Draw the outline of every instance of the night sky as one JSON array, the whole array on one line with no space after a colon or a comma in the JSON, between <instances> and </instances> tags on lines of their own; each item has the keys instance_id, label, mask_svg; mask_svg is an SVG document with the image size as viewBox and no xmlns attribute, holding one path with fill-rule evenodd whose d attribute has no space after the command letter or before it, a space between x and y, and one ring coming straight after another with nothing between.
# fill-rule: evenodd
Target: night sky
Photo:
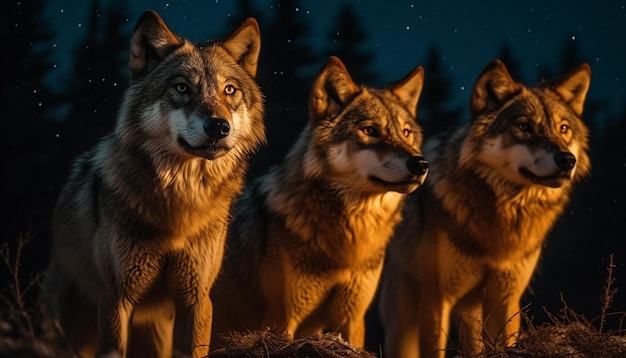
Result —
<instances>
[{"instance_id":1,"label":"night sky","mask_svg":"<svg viewBox=\"0 0 626 358\"><path fill-rule=\"evenodd\" d=\"M317 48L322 46L342 4L351 3L371 41L367 45L375 54L375 69L383 83L397 80L424 61L426 48L433 44L438 47L445 67L454 84L452 94L460 104L465 105L476 77L491 59L498 56L501 45L508 45L520 65L524 83L538 82L542 66L549 66L554 72L558 67L563 47L568 40L578 42L585 60L592 66L592 83L588 98L603 100L607 114L614 115L624 112L626 95L626 2L617 0L595 1L572 0L562 1L422 1L335 0L329 1L309 0L299 2L298 12L307 19L312 31L311 46ZM131 29L142 12L148 9L157 10L174 31L194 41L203 41L223 35L237 1L214 0L210 1L131 1L129 24ZM50 76L66 76L71 62L71 53L84 34L85 18L90 1L55 0L48 3L48 12L58 34L55 51L57 69ZM256 8L271 17L276 1L255 2ZM261 17L257 19L262 24L267 20Z\"/></svg>"}]
</instances>

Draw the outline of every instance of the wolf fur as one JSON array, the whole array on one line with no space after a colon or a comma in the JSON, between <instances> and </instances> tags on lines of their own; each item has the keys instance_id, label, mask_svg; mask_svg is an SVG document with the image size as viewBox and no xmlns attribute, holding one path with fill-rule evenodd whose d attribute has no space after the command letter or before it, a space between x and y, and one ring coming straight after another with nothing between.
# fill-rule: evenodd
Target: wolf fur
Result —
<instances>
[{"instance_id":1,"label":"wolf fur","mask_svg":"<svg viewBox=\"0 0 626 358\"><path fill-rule=\"evenodd\" d=\"M382 266L386 244L400 218L402 204L406 195L421 185L427 174L427 161L421 156L422 132L416 121L416 109L423 83L423 69L418 67L402 80L386 88L378 89L355 85L341 60L331 56L314 81L309 100L309 122L299 138L282 163L254 181L236 204L222 272L214 286L212 297L215 303L214 338L218 339L230 331L243 331L269 328L284 332L293 337L301 337L324 331L337 331L354 346L364 346L364 315L375 293Z\"/></svg>"},{"instance_id":2,"label":"wolf fur","mask_svg":"<svg viewBox=\"0 0 626 358\"><path fill-rule=\"evenodd\" d=\"M209 290L219 270L232 202L242 192L248 157L265 141L263 97L255 81L260 44L260 32L256 20L249 18L226 40L198 46L174 34L157 13L148 10L138 21L132 36L129 61L131 77L114 130L89 151L78 157L57 202L52 219L52 258L46 273L44 296L51 312L59 321L72 347L79 357L112 356L172 357L174 321L186 315L191 322L183 351L197 357L207 355L211 336L212 308Z\"/></svg>"},{"instance_id":3,"label":"wolf fur","mask_svg":"<svg viewBox=\"0 0 626 358\"><path fill-rule=\"evenodd\" d=\"M444 357L451 316L459 319L461 340L467 350L479 351L484 338L508 345L514 344L520 325L520 299L536 266L546 235L566 206L573 184L589 173L588 131L581 119L584 101L590 84L590 67L586 64L555 80L528 87L514 81L501 61L493 60L477 79L471 98L471 121L457 129L427 141L423 149L430 162L429 176L423 188L411 195L405 207L404 218L390 244L381 286L380 312L385 332L384 352L387 357Z\"/></svg>"}]
</instances>

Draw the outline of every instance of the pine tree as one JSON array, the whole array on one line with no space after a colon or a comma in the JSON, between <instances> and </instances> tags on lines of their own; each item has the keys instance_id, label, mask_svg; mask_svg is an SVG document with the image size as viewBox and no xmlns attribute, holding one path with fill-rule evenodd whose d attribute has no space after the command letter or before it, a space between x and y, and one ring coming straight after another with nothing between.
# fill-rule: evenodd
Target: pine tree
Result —
<instances>
[{"instance_id":1,"label":"pine tree","mask_svg":"<svg viewBox=\"0 0 626 358\"><path fill-rule=\"evenodd\" d=\"M266 99L266 122L268 146L252 158L251 168L252 172L282 160L285 153L295 141L308 119L308 97L313 78L306 75L306 68L317 62L317 58L308 43L309 29L300 12L297 0L278 0L277 5L273 7L276 11L271 22L261 28L263 42L259 62L259 70L257 78Z\"/></svg>"},{"instance_id":2,"label":"pine tree","mask_svg":"<svg viewBox=\"0 0 626 358\"><path fill-rule=\"evenodd\" d=\"M585 61L579 42L573 39L567 39L562 48L559 59L561 60L557 64L556 70L552 68L548 65L544 65L539 71L539 78L543 80L547 80L555 78L555 77L573 70L578 67L581 63Z\"/></svg>"},{"instance_id":3,"label":"pine tree","mask_svg":"<svg viewBox=\"0 0 626 358\"><path fill-rule=\"evenodd\" d=\"M14 118L18 119L4 124L20 126L27 128L34 125L38 126L49 119L50 107L56 105L56 101L51 103L51 99L57 100L44 82L45 77L53 67L50 60L52 47L50 42L55 35L49 26L50 22L43 19L43 12L46 2L38 0L26 0L6 3L8 8L3 11L3 22L4 30L2 34L6 48L10 49L10 54L2 55L2 65L0 70L2 75L2 91L1 95L3 119ZM3 143L16 139L14 135L4 136L12 132L5 127L3 134Z\"/></svg>"},{"instance_id":4,"label":"pine tree","mask_svg":"<svg viewBox=\"0 0 626 358\"><path fill-rule=\"evenodd\" d=\"M510 46L506 44L501 45L498 57L504 63L513 79L519 82L525 82L525 80L522 76L519 63L513 54Z\"/></svg>"},{"instance_id":5,"label":"pine tree","mask_svg":"<svg viewBox=\"0 0 626 358\"><path fill-rule=\"evenodd\" d=\"M458 123L460 117L462 112L461 108L451 108L450 104L452 80L446 75L442 67L441 56L437 47L433 45L428 48L426 61L424 61L425 77L424 85L418 107L418 122L423 128L426 139L440 131L448 128Z\"/></svg>"},{"instance_id":6,"label":"pine tree","mask_svg":"<svg viewBox=\"0 0 626 358\"><path fill-rule=\"evenodd\" d=\"M51 115L60 101L45 81L45 77L53 67L51 60L52 40L55 34L49 26L50 22L44 18L45 1L33 0L8 2L3 15L3 41L10 52L2 55L2 90L0 96L3 122L2 139L3 172L1 185L3 202L13 209L4 212L10 216L5 227L9 229L8 237L14 238L16 233L22 230L25 221L31 220L35 212L39 211L49 191L49 184L41 174L54 167L55 161L55 134L58 128ZM16 188L29 188L26 192L16 191Z\"/></svg>"},{"instance_id":7,"label":"pine tree","mask_svg":"<svg viewBox=\"0 0 626 358\"><path fill-rule=\"evenodd\" d=\"M67 122L68 134L74 147L67 150L75 153L85 150L93 145L97 139L103 135L113 127L123 91L127 85L128 73L128 50L130 35L130 29L126 20L124 0L112 3L110 8L103 8L97 0L93 0L89 11L85 34L85 38L77 49L75 68L68 85L69 90L68 97L73 107Z\"/></svg>"},{"instance_id":8,"label":"pine tree","mask_svg":"<svg viewBox=\"0 0 626 358\"><path fill-rule=\"evenodd\" d=\"M250 0L239 0L238 5L235 9L235 13L231 16L231 20L228 26L229 27L228 32L231 33L241 25L245 19L251 17L256 19L261 29L261 34L263 38L264 33L263 29L265 24L261 19L263 18L262 14L253 6L253 2ZM263 49L264 41L262 37L262 51Z\"/></svg>"},{"instance_id":9,"label":"pine tree","mask_svg":"<svg viewBox=\"0 0 626 358\"><path fill-rule=\"evenodd\" d=\"M329 33L328 47L325 51L326 57L331 56L335 56L341 59L346 66L352 78L358 83L373 85L377 79L376 75L370 68L375 55L361 45L367 43L367 35L362 27L359 19L350 3L346 3L340 10L335 24L331 29Z\"/></svg>"},{"instance_id":10,"label":"pine tree","mask_svg":"<svg viewBox=\"0 0 626 358\"><path fill-rule=\"evenodd\" d=\"M3 26L2 37L7 50L2 57L1 73L2 77L0 97L1 119L3 123L2 138L2 179L0 183L3 211L4 242L12 242L20 237L28 239L35 243L25 249L24 256L33 259L23 263L22 271L28 280L29 274L41 269L46 260L47 232L48 216L56 196L55 187L60 155L57 145L58 124L52 116L59 104L59 99L45 78L53 68L51 59L52 41L55 35L44 15L45 1L33 0L23 0L5 3L2 19Z\"/></svg>"}]
</instances>

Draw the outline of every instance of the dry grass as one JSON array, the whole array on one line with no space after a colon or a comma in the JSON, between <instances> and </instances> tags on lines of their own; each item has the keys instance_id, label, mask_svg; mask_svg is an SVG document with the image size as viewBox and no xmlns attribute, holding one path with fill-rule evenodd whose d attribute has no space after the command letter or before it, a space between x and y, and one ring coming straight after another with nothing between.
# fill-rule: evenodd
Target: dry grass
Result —
<instances>
[{"instance_id":1,"label":"dry grass","mask_svg":"<svg viewBox=\"0 0 626 358\"><path fill-rule=\"evenodd\" d=\"M352 347L337 334L325 334L299 339L293 340L286 336L266 330L267 331L257 331L245 333L237 333L232 335L228 338L226 347L218 350L210 354L210 358L238 358L261 357L281 358L294 357L325 358L356 357L373 358L378 357L373 353Z\"/></svg>"},{"instance_id":2,"label":"dry grass","mask_svg":"<svg viewBox=\"0 0 626 358\"><path fill-rule=\"evenodd\" d=\"M613 332L603 332L584 317L577 314L565 304L558 314L549 314L550 321L537 326L533 325L525 314L522 315L526 320L526 328L521 331L517 344L512 347L503 347L485 341L485 348L483 352L476 354L461 351L457 357L462 358L525 358L532 357L555 358L567 357L574 358L609 358L626 357L626 337L623 331Z\"/></svg>"},{"instance_id":3,"label":"dry grass","mask_svg":"<svg viewBox=\"0 0 626 358\"><path fill-rule=\"evenodd\" d=\"M36 304L36 300L30 297L36 297L40 283L40 275L35 275L24 282L20 269L22 260L21 256L28 241L28 236L21 236L16 242L15 247L11 247L8 243L3 243L0 249L0 255L10 281L0 296L0 357L41 358L62 358L71 356L65 345L59 330L52 321L46 318L41 308Z\"/></svg>"},{"instance_id":4,"label":"dry grass","mask_svg":"<svg viewBox=\"0 0 626 358\"><path fill-rule=\"evenodd\" d=\"M611 255L605 287L601 297L601 314L595 319L590 321L572 310L562 298L563 308L556 314L548 313L549 321L536 326L524 311L520 312L526 323L520 334L518 342L514 347L498 347L499 336L491 342L484 342L486 348L479 354L471 354L458 348L457 358L528 358L532 357L607 358L626 357L626 333L623 325L626 313L610 311L617 288L614 287L613 268L613 256ZM9 283L0 295L0 357L15 357L62 358L71 356L59 330L45 315L37 305L28 303L27 296L32 296L39 288L39 277L35 276L26 281L21 280L20 263L22 251L28 240L21 237L13 248L5 243L0 248L0 255L9 278ZM322 358L353 357L375 358L381 355L352 347L337 334L326 334L294 340L268 330L233 334L228 338L226 347L211 353L210 358L238 358L265 357L269 358L298 357ZM604 327L608 319L615 319L619 322L617 331L605 332ZM453 356L452 349L448 355Z\"/></svg>"},{"instance_id":5,"label":"dry grass","mask_svg":"<svg viewBox=\"0 0 626 358\"><path fill-rule=\"evenodd\" d=\"M503 347L492 342L485 342L485 350L479 354L472 354L461 350L458 357L463 358L526 358L530 357L557 358L565 357L572 358L611 358L626 357L626 332L623 324L626 317L626 312L611 312L610 307L617 289L614 285L613 273L615 266L613 260L613 255L610 255L607 270L607 277L601 299L601 313L595 320L590 321L585 317L578 314L568 306L563 297L560 298L563 306L557 314L546 312L549 317L549 321L536 326L524 311L520 312L526 324L526 328L521 331L516 345L512 347ZM618 320L618 331L604 332L605 322L611 318Z\"/></svg>"}]
</instances>

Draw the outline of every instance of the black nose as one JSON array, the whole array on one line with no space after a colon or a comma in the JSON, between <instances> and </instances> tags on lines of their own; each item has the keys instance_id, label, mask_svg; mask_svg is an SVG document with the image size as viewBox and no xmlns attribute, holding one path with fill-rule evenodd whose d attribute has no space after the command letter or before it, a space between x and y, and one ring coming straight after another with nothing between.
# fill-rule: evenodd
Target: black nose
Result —
<instances>
[{"instance_id":1,"label":"black nose","mask_svg":"<svg viewBox=\"0 0 626 358\"><path fill-rule=\"evenodd\" d=\"M204 130L206 134L210 139L217 140L221 139L229 135L230 130L230 126L227 120L220 118L210 118L205 122L204 126Z\"/></svg>"},{"instance_id":2,"label":"black nose","mask_svg":"<svg viewBox=\"0 0 626 358\"><path fill-rule=\"evenodd\" d=\"M418 156L411 156L407 161L407 167L409 171L416 175L425 175L428 170L428 162L424 157Z\"/></svg>"},{"instance_id":3,"label":"black nose","mask_svg":"<svg viewBox=\"0 0 626 358\"><path fill-rule=\"evenodd\" d=\"M555 162L559 169L564 170L568 170L573 168L576 162L576 158L572 153L568 152L560 152L555 154L554 158Z\"/></svg>"}]
</instances>

